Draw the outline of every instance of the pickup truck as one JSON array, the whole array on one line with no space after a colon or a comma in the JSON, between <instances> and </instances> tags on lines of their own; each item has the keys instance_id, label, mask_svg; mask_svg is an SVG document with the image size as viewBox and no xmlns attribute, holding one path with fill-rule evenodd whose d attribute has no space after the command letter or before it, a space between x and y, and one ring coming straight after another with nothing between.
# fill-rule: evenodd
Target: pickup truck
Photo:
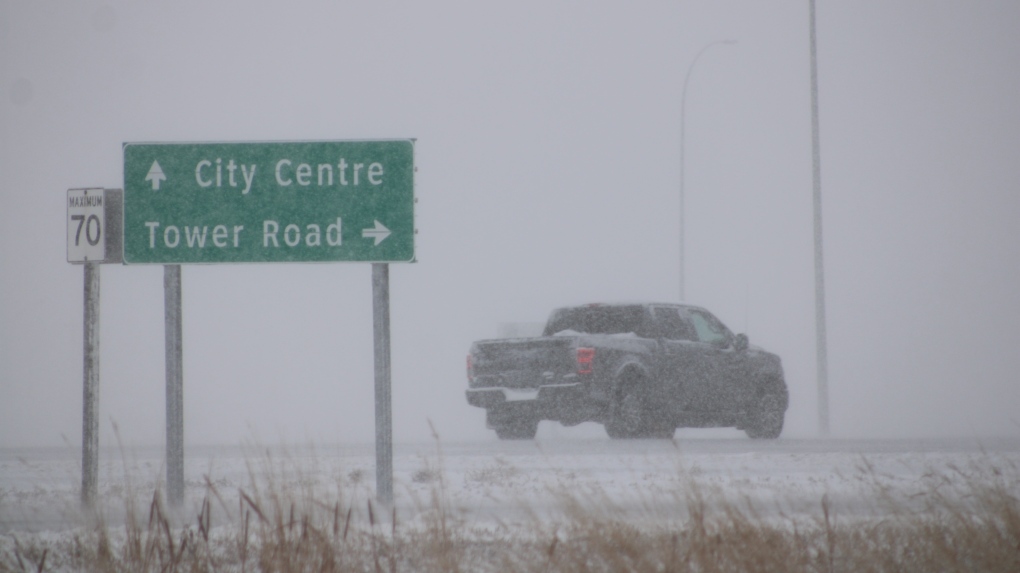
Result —
<instances>
[{"instance_id":1,"label":"pickup truck","mask_svg":"<svg viewBox=\"0 0 1020 573\"><path fill-rule=\"evenodd\" d=\"M486 410L486 424L501 439L534 439L539 421L550 420L569 426L587 422L603 423L609 438L670 438L678 427L737 427L753 439L775 439L781 434L789 397L779 356L749 344L747 335L735 334L711 313L697 306L673 304L592 304L553 310L540 337L483 340L472 343L467 360L467 403Z\"/></svg>"}]
</instances>

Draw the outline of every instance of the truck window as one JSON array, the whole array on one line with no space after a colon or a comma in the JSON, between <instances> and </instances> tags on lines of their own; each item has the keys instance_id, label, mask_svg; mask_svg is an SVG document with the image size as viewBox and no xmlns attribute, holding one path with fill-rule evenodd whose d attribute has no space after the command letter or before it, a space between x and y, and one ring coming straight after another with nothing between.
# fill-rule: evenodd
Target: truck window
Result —
<instances>
[{"instance_id":1,"label":"truck window","mask_svg":"<svg viewBox=\"0 0 1020 573\"><path fill-rule=\"evenodd\" d=\"M728 344L731 335L726 327L713 316L693 309L690 313L691 320L697 335L697 339L701 342L722 346Z\"/></svg>"},{"instance_id":2,"label":"truck window","mask_svg":"<svg viewBox=\"0 0 1020 573\"><path fill-rule=\"evenodd\" d=\"M698 339L694 330L690 323L681 315L680 309L673 307L654 307L654 313L657 332L657 336L670 340L681 340L696 341Z\"/></svg>"},{"instance_id":3,"label":"truck window","mask_svg":"<svg viewBox=\"0 0 1020 573\"><path fill-rule=\"evenodd\" d=\"M612 334L635 333L643 336L645 311L641 306L593 306L585 307L561 309L554 312L549 321L544 332L544 336L550 336L562 331L572 331L591 334Z\"/></svg>"}]
</instances>

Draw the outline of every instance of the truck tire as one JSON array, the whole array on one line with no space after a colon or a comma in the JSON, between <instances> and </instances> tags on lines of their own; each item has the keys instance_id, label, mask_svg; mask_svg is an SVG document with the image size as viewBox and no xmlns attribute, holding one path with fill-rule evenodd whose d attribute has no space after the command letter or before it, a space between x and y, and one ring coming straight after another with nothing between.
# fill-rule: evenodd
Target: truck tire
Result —
<instances>
[{"instance_id":1,"label":"truck tire","mask_svg":"<svg viewBox=\"0 0 1020 573\"><path fill-rule=\"evenodd\" d=\"M785 413L784 399L774 390L763 395L749 414L749 418L745 424L745 432L750 439L776 439L781 435L784 423Z\"/></svg>"},{"instance_id":2,"label":"truck tire","mask_svg":"<svg viewBox=\"0 0 1020 573\"><path fill-rule=\"evenodd\" d=\"M647 390L647 380L642 374L628 374L621 378L617 400L612 404L609 419L603 423L607 434L611 439L626 439L647 438L668 439L672 438L675 427L654 418L651 414L644 394Z\"/></svg>"},{"instance_id":3,"label":"truck tire","mask_svg":"<svg viewBox=\"0 0 1020 573\"><path fill-rule=\"evenodd\" d=\"M628 439L641 437L645 429L645 425L643 413L643 405L637 390L632 386L621 388L621 393L616 401L612 406L610 417L604 424L607 435L612 439Z\"/></svg>"}]
</instances>

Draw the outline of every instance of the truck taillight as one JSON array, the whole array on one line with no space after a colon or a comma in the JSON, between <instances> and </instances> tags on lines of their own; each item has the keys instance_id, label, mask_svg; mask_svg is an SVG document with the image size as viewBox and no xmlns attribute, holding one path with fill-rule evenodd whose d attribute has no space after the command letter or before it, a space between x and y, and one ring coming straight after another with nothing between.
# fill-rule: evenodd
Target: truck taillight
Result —
<instances>
[{"instance_id":1,"label":"truck taillight","mask_svg":"<svg viewBox=\"0 0 1020 573\"><path fill-rule=\"evenodd\" d=\"M469 382L473 380L473 367L472 356L468 353L466 360L466 365L467 375Z\"/></svg>"},{"instance_id":2,"label":"truck taillight","mask_svg":"<svg viewBox=\"0 0 1020 573\"><path fill-rule=\"evenodd\" d=\"M593 364L595 353L595 348L590 348L582 347L577 349L577 374L591 374L593 371Z\"/></svg>"}]
</instances>

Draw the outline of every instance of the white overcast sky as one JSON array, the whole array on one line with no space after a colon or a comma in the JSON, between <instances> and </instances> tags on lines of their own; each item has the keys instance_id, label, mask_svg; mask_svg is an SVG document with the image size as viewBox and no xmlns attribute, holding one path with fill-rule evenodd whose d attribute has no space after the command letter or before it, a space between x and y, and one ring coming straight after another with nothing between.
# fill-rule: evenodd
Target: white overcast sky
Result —
<instances>
[{"instance_id":1,"label":"white overcast sky","mask_svg":"<svg viewBox=\"0 0 1020 573\"><path fill-rule=\"evenodd\" d=\"M123 186L122 142L416 138L418 264L391 266L394 433L397 441L428 437L430 420L443 439L492 439L482 412L465 404L464 358L472 339L494 336L500 322L541 321L555 306L592 301L675 301L678 295L681 94L685 75L699 50L717 40L736 40L705 51L690 77L686 105L687 300L707 307L752 342L782 355L792 396L786 436L814 436L816 411L808 1L503 2L298 1L278 2L0 0L0 447L81 444L83 268L66 263L66 188ZM832 425L835 436L1020 435L1020 3L1008 0L818 0L817 25ZM185 439L191 444L260 441L369 441L374 436L370 265L353 263L184 266ZM107 265L102 269L100 426L103 445L114 444L114 425L126 444L161 444L164 437L163 268ZM543 425L545 435L572 435Z\"/></svg>"}]
</instances>

